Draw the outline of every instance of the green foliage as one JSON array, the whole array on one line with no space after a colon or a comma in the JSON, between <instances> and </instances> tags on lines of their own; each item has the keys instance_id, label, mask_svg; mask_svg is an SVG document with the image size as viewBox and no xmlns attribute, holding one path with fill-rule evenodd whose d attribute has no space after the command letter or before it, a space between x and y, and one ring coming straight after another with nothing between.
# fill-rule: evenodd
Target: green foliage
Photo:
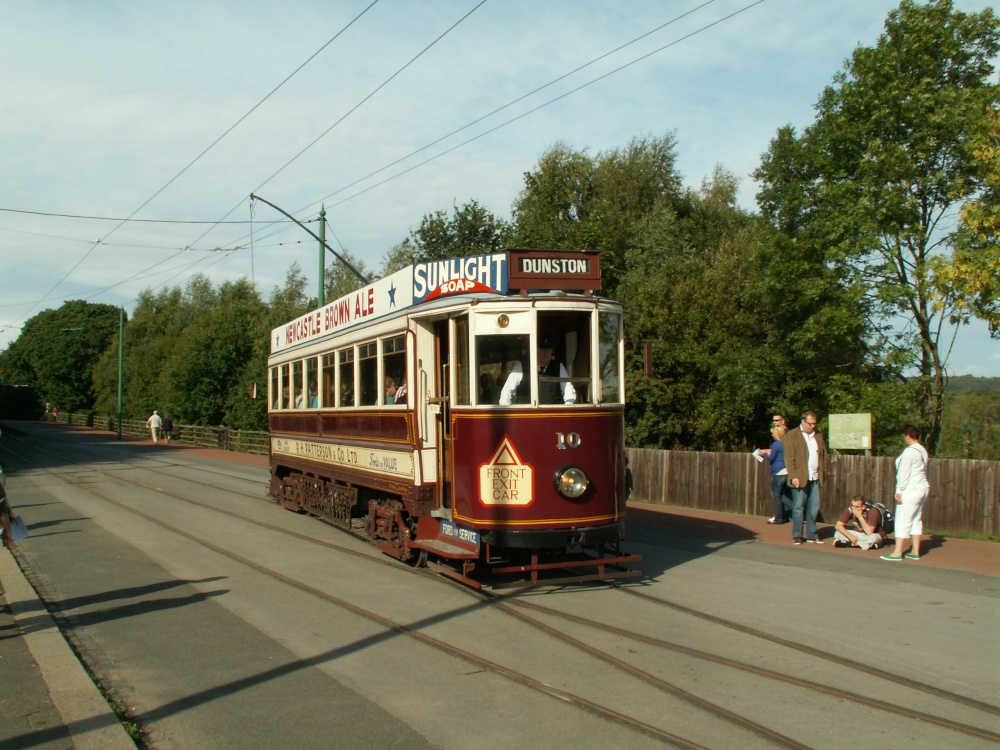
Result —
<instances>
[{"instance_id":1,"label":"green foliage","mask_svg":"<svg viewBox=\"0 0 1000 750\"><path fill-rule=\"evenodd\" d=\"M808 408L824 415L833 402L831 384L836 383L841 394L864 390L880 382L880 374L866 365L863 320L854 313L856 301L837 274L818 257L800 253L759 219L736 205L737 180L720 168L698 193L689 192L680 203L686 212L681 217L665 199L639 223L636 246L625 254L627 269L618 292L626 304L628 406L627 425L629 444L650 447L680 447L713 450L739 449L769 441L770 413L777 410L791 416ZM653 374L643 374L643 343L651 344Z\"/></svg>"},{"instance_id":2,"label":"green foliage","mask_svg":"<svg viewBox=\"0 0 1000 750\"><path fill-rule=\"evenodd\" d=\"M119 325L119 311L116 307L75 300L66 302L57 310L45 310L26 322L19 337L8 348L2 356L2 365L9 383L27 385L35 389L41 399L65 411L84 411L94 408L95 398L91 377L92 368L113 339L117 341Z\"/></svg>"},{"instance_id":3,"label":"green foliage","mask_svg":"<svg viewBox=\"0 0 1000 750\"><path fill-rule=\"evenodd\" d=\"M682 214L684 196L676 166L675 138L671 133L658 138L636 137L623 148L610 150L591 158L585 152L574 152L564 144L556 144L542 156L534 172L525 174L525 186L515 204L513 245L521 247L564 249L595 249L601 252L604 293L613 296L626 269L628 251L638 245L637 231L644 218L656 207L665 205Z\"/></svg>"},{"instance_id":4,"label":"green foliage","mask_svg":"<svg viewBox=\"0 0 1000 750\"><path fill-rule=\"evenodd\" d=\"M418 228L410 233L409 238L393 250L394 255L386 259L396 265L409 257L409 263L437 260L470 255L494 253L504 248L510 232L510 226L472 199L460 207L454 204L451 218L445 211L437 211L424 216Z\"/></svg>"},{"instance_id":5,"label":"green foliage","mask_svg":"<svg viewBox=\"0 0 1000 750\"><path fill-rule=\"evenodd\" d=\"M1000 377L980 377L969 375L951 376L946 391L947 396L975 391L984 392L996 392L1000 391Z\"/></svg>"},{"instance_id":6,"label":"green foliage","mask_svg":"<svg viewBox=\"0 0 1000 750\"><path fill-rule=\"evenodd\" d=\"M1000 460L1000 389L953 392L946 394L944 407L942 437L937 457L994 460Z\"/></svg>"},{"instance_id":7,"label":"green foliage","mask_svg":"<svg viewBox=\"0 0 1000 750\"><path fill-rule=\"evenodd\" d=\"M324 278L324 291L327 302L337 299L364 286L354 273L341 261L339 260L325 267ZM340 252L356 270L370 280L374 277L367 269L364 263L345 250ZM291 320L297 315L285 317L281 320ZM310 307L314 306L316 299L312 298ZM274 309L272 297L272 312L278 313Z\"/></svg>"},{"instance_id":8,"label":"green foliage","mask_svg":"<svg viewBox=\"0 0 1000 750\"><path fill-rule=\"evenodd\" d=\"M859 314L870 316L871 357L899 376L914 366L919 384L920 424L926 428L928 445L933 449L939 436L949 331L941 322L965 320L970 308L958 305L953 287L935 281L935 273L955 263L956 234L945 235L949 213L986 194L988 173L974 147L981 146L985 120L998 104L998 86L989 81L1000 42L1000 25L990 9L971 15L953 11L951 0L937 0L921 5L906 0L889 15L876 47L859 47L818 101L816 121L799 136L788 126L779 131L755 176L763 183L758 199L765 216L794 244L820 256L844 279L861 292ZM892 322L903 318L908 325L892 330Z\"/></svg>"}]
</instances>

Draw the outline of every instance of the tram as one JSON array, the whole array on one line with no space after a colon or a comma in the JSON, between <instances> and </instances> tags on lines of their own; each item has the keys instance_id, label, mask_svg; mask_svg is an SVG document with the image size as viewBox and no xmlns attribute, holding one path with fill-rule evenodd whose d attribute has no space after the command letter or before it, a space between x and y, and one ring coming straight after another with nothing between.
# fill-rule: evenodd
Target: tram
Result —
<instances>
[{"instance_id":1,"label":"tram","mask_svg":"<svg viewBox=\"0 0 1000 750\"><path fill-rule=\"evenodd\" d=\"M510 249L503 252L414 264L273 330L269 360L270 496L284 507L366 534L381 551L415 565L425 565L474 587L570 582L639 576L638 558L619 549L625 535L626 481L622 304L601 296L600 256L595 252Z\"/></svg>"}]
</instances>

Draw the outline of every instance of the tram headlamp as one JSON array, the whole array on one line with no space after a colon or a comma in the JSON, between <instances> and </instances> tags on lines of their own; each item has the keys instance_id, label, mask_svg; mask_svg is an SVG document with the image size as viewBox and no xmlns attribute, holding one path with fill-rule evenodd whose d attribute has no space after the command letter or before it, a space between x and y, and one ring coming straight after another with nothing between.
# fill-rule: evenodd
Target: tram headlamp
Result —
<instances>
[{"instance_id":1,"label":"tram headlamp","mask_svg":"<svg viewBox=\"0 0 1000 750\"><path fill-rule=\"evenodd\" d=\"M559 494L569 499L576 499L583 495L589 485L589 480L585 472L580 468L573 466L569 466L558 471L554 478L554 482L555 488Z\"/></svg>"}]
</instances>

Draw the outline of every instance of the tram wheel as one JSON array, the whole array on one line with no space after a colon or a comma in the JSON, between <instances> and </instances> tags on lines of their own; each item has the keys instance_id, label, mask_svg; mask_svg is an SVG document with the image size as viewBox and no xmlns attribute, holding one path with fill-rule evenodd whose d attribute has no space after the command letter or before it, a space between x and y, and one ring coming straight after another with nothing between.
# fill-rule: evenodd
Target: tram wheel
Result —
<instances>
[{"instance_id":1,"label":"tram wheel","mask_svg":"<svg viewBox=\"0 0 1000 750\"><path fill-rule=\"evenodd\" d=\"M422 568L426 567L428 558L428 554L427 550L420 549L411 564L415 568Z\"/></svg>"}]
</instances>

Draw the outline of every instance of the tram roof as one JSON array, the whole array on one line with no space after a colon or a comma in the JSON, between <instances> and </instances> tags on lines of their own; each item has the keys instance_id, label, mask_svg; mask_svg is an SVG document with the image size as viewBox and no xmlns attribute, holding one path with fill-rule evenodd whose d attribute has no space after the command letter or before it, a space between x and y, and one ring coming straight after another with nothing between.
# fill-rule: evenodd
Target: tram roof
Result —
<instances>
[{"instance_id":1,"label":"tram roof","mask_svg":"<svg viewBox=\"0 0 1000 750\"><path fill-rule=\"evenodd\" d=\"M513 294L527 294L529 290L577 292L589 295L601 289L600 257L597 251L577 251L510 249L499 253L470 256L413 264L274 329L271 336L271 353L275 354L329 335L346 331L434 301L462 295L483 299Z\"/></svg>"}]
</instances>

